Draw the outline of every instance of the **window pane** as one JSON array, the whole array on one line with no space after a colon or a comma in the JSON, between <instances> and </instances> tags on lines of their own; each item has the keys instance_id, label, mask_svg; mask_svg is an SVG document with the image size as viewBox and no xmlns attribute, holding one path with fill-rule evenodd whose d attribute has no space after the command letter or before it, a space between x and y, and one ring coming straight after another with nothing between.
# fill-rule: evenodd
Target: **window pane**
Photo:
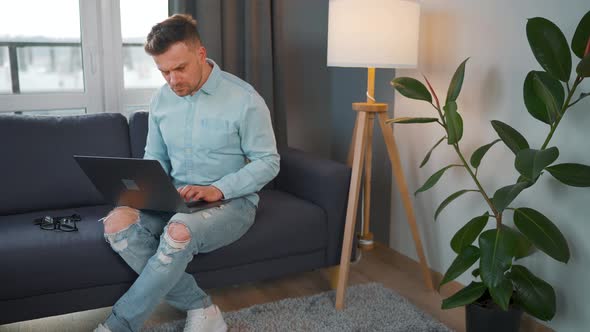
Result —
<instances>
[{"instance_id":1,"label":"window pane","mask_svg":"<svg viewBox=\"0 0 590 332\"><path fill-rule=\"evenodd\" d=\"M79 115L86 114L86 108L82 108L80 109L73 109L51 110L44 110L24 111L20 111L4 113L0 113L1 114L23 115L48 116L62 116Z\"/></svg>"},{"instance_id":2,"label":"window pane","mask_svg":"<svg viewBox=\"0 0 590 332\"><path fill-rule=\"evenodd\" d=\"M49 47L25 47L19 48L17 53L19 66L19 70L20 92L26 92L71 91L84 91L81 47L55 46Z\"/></svg>"},{"instance_id":3,"label":"window pane","mask_svg":"<svg viewBox=\"0 0 590 332\"><path fill-rule=\"evenodd\" d=\"M16 52L17 64L5 59L8 70L0 63L0 89L4 91L6 76L9 80L9 89L14 84L19 88L17 92L38 92L72 90L83 90L82 55L81 46L79 0L21 0L1 2L0 7L0 44L3 48L2 53ZM13 82L9 74L11 70L18 72L18 82ZM48 13L58 13L52 16Z\"/></svg>"},{"instance_id":4,"label":"window pane","mask_svg":"<svg viewBox=\"0 0 590 332\"><path fill-rule=\"evenodd\" d=\"M151 57L143 52L143 45L152 26L168 17L168 0L154 0L150 1L138 0L120 0L121 18L121 28L123 44L123 54L124 82L125 88L147 88L158 87L165 83L163 78L157 69ZM142 15L137 15L139 9Z\"/></svg>"},{"instance_id":5,"label":"window pane","mask_svg":"<svg viewBox=\"0 0 590 332\"><path fill-rule=\"evenodd\" d=\"M0 38L7 40L25 39L29 40L33 39L67 39L80 42L80 32L79 5L78 0L19 0L17 1L3 1L0 7Z\"/></svg>"},{"instance_id":6,"label":"window pane","mask_svg":"<svg viewBox=\"0 0 590 332\"><path fill-rule=\"evenodd\" d=\"M0 93L11 93L11 86L10 67L8 55L8 47L0 47Z\"/></svg>"},{"instance_id":7,"label":"window pane","mask_svg":"<svg viewBox=\"0 0 590 332\"><path fill-rule=\"evenodd\" d=\"M150 88L159 87L165 83L165 81L156 66L151 56L146 54L142 46L131 46L123 44L123 64L125 88Z\"/></svg>"}]
</instances>

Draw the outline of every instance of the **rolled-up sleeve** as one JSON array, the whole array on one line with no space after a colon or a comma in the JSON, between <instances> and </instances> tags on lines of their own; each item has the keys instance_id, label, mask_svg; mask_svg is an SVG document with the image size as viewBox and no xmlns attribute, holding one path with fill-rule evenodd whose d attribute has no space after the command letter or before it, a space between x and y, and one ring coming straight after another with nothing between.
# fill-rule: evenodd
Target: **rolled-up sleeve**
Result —
<instances>
[{"instance_id":1,"label":"rolled-up sleeve","mask_svg":"<svg viewBox=\"0 0 590 332\"><path fill-rule=\"evenodd\" d=\"M148 124L148 131L144 155L144 159L157 160L162 166L166 174L170 175L171 168L171 164L166 144L164 142L154 111L157 105L159 97L159 92L152 99L150 106Z\"/></svg>"},{"instance_id":2,"label":"rolled-up sleeve","mask_svg":"<svg viewBox=\"0 0 590 332\"><path fill-rule=\"evenodd\" d=\"M225 199L229 199L257 192L278 175L280 164L280 157L278 153L269 110L264 101L257 93L253 93L250 97L250 101L242 114L240 121L239 133L241 140L241 147L245 155L249 161L246 165L236 172L228 174L212 184L214 186L221 190Z\"/></svg>"}]
</instances>

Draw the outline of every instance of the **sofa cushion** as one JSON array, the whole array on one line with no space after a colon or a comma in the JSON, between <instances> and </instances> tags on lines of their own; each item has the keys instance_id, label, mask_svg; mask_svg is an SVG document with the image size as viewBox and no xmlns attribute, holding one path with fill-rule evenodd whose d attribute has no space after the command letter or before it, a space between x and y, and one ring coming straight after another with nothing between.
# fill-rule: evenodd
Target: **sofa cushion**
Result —
<instances>
[{"instance_id":1,"label":"sofa cushion","mask_svg":"<svg viewBox=\"0 0 590 332\"><path fill-rule=\"evenodd\" d=\"M42 211L16 215L0 216L0 224L2 228L0 235L0 266L5 267L0 275L0 300L22 298L29 296L52 293L118 283L124 280L132 280L137 276L110 247L103 237L103 225L98 220L107 214L113 207L106 205L72 209ZM70 215L77 212L83 219L77 223L79 232L68 232L41 230L39 226L33 224L33 219L47 215L54 216Z\"/></svg>"},{"instance_id":2,"label":"sofa cushion","mask_svg":"<svg viewBox=\"0 0 590 332\"><path fill-rule=\"evenodd\" d=\"M45 116L0 115L0 155L3 159L0 165L0 196L2 200L0 207L0 215L39 210L65 208L79 206L104 204L102 198L71 156L75 154L126 157L130 156L128 129L126 118L119 113L103 113L89 115L56 117Z\"/></svg>"},{"instance_id":3,"label":"sofa cushion","mask_svg":"<svg viewBox=\"0 0 590 332\"><path fill-rule=\"evenodd\" d=\"M147 137L148 129L148 119L149 113L146 111L136 111L130 115L129 120L129 133L131 150L131 154L133 158L143 158L144 154Z\"/></svg>"},{"instance_id":4,"label":"sofa cushion","mask_svg":"<svg viewBox=\"0 0 590 332\"><path fill-rule=\"evenodd\" d=\"M247 264L263 260L310 252L326 248L327 244L327 221L325 212L318 206L287 193L275 190L264 190L260 193L260 200L254 224L242 238L232 244L209 253L200 254L189 264L187 271L192 273L219 269L225 267Z\"/></svg>"},{"instance_id":5,"label":"sofa cushion","mask_svg":"<svg viewBox=\"0 0 590 332\"><path fill-rule=\"evenodd\" d=\"M55 211L43 211L16 215L0 216L0 223L2 227L0 234L0 266L7 267L0 275L0 300L23 298L30 296L101 286L133 281L138 275L113 251L103 237L103 225L98 220L107 214L112 207L105 205L80 208ZM240 240L210 253L197 255L187 268L190 273L215 270L248 264L267 259L307 253L324 249L327 244L326 216L323 210L315 205L284 192L268 190L260 193L261 198L258 209L255 224ZM38 226L32 224L33 219L46 215L68 215L73 213L79 213L84 219L77 224L80 231L71 233L41 230Z\"/></svg>"}]
</instances>

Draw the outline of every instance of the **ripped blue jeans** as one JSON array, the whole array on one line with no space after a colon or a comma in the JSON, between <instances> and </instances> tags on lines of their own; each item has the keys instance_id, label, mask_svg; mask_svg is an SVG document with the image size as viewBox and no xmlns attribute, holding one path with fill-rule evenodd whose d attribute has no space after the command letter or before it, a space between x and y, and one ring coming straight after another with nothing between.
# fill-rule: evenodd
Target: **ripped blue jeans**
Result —
<instances>
[{"instance_id":1,"label":"ripped blue jeans","mask_svg":"<svg viewBox=\"0 0 590 332\"><path fill-rule=\"evenodd\" d=\"M114 332L139 331L145 321L162 299L180 310L185 311L206 307L212 304L210 297L198 286L193 276L185 272L186 267L196 254L209 252L234 242L245 234L255 221L256 208L247 198L237 198L217 207L196 212L191 214L148 211L139 211L137 222L124 229L111 234L104 234L105 239L111 246L139 276L125 294L114 304L111 314L104 323ZM170 237L167 231L171 223L179 223L185 225L190 233L190 239L184 242L177 242ZM108 219L112 213L103 219Z\"/></svg>"}]
</instances>

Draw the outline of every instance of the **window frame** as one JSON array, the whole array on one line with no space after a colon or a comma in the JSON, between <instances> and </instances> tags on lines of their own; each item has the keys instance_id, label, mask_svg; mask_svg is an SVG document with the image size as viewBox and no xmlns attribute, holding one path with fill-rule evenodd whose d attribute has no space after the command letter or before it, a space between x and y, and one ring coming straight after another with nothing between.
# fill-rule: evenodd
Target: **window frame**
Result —
<instances>
[{"instance_id":1,"label":"window frame","mask_svg":"<svg viewBox=\"0 0 590 332\"><path fill-rule=\"evenodd\" d=\"M105 0L89 1L79 0L83 76L84 80L84 91L78 92L59 91L49 92L6 94L0 94L0 114L18 111L57 110L86 108L86 114L106 112L126 113L128 107L142 107L149 104L151 98L157 88L124 88L123 56L123 46L121 32L120 0Z\"/></svg>"}]
</instances>

